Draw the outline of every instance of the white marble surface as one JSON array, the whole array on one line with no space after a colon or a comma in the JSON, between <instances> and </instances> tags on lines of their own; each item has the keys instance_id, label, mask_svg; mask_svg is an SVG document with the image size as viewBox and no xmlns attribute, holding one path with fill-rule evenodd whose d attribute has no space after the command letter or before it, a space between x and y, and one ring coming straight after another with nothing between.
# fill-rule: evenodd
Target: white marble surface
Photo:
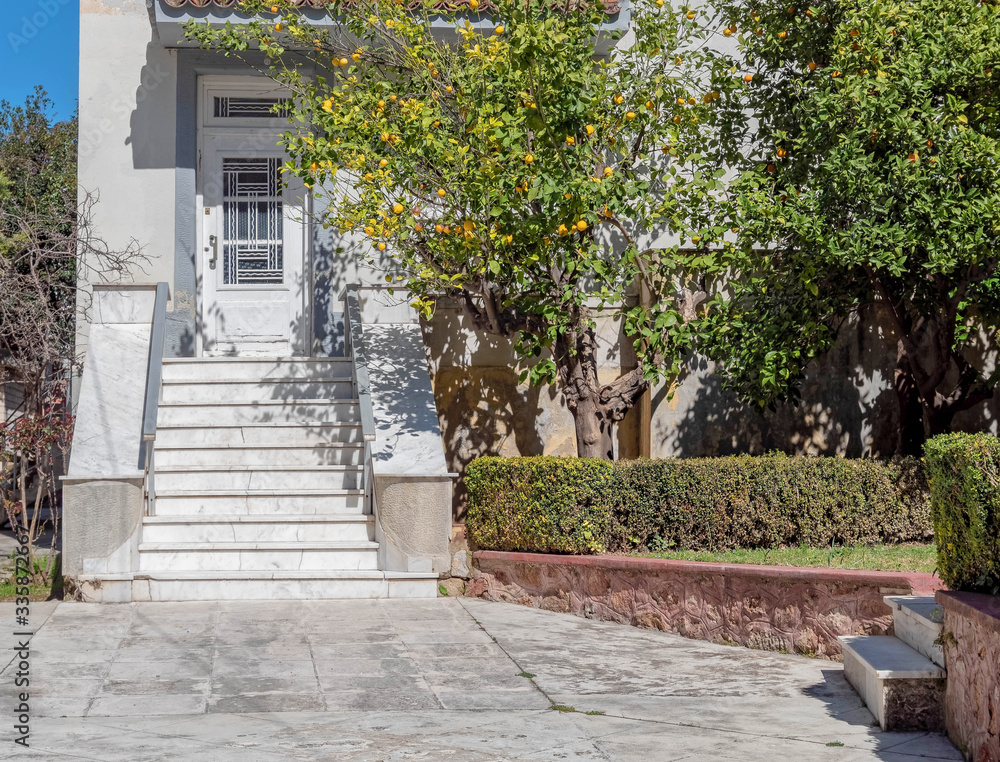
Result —
<instances>
[{"instance_id":1,"label":"white marble surface","mask_svg":"<svg viewBox=\"0 0 1000 762\"><path fill-rule=\"evenodd\" d=\"M885 596L884 600L893 610L894 631L897 638L939 666L945 667L943 648L938 641L943 628L943 612L935 602L933 596Z\"/></svg>"},{"instance_id":2,"label":"white marble surface","mask_svg":"<svg viewBox=\"0 0 1000 762\"><path fill-rule=\"evenodd\" d=\"M367 516L338 517L334 516L299 516L278 515L270 516L145 517L143 528L143 541L147 543L171 543L184 542L211 543L234 542L239 543L256 542L369 542L374 540L374 520Z\"/></svg>"},{"instance_id":3,"label":"white marble surface","mask_svg":"<svg viewBox=\"0 0 1000 762\"><path fill-rule=\"evenodd\" d=\"M160 516L197 515L271 515L282 512L312 515L326 514L363 515L363 492L357 491L341 494L328 493L306 494L178 494L172 495L157 491L156 514Z\"/></svg>"},{"instance_id":4,"label":"white marble surface","mask_svg":"<svg viewBox=\"0 0 1000 762\"><path fill-rule=\"evenodd\" d=\"M314 490L338 490L359 488L362 476L362 466L316 466L309 468L290 466L277 466L270 470L267 466L172 466L163 469L157 462L156 483L157 489L165 491L182 490L290 490L304 487Z\"/></svg>"},{"instance_id":5,"label":"white marble surface","mask_svg":"<svg viewBox=\"0 0 1000 762\"><path fill-rule=\"evenodd\" d=\"M409 476L444 475L448 473L436 407L431 384L420 326L416 324L378 324L363 326L377 435L373 447L373 463L376 474L382 476L404 475Z\"/></svg>"},{"instance_id":6,"label":"white marble surface","mask_svg":"<svg viewBox=\"0 0 1000 762\"><path fill-rule=\"evenodd\" d=\"M68 475L70 477L127 477L141 473L139 458L150 328L148 324L92 325L83 373Z\"/></svg>"},{"instance_id":7,"label":"white marble surface","mask_svg":"<svg viewBox=\"0 0 1000 762\"><path fill-rule=\"evenodd\" d=\"M374 543L365 542L347 543L313 543L292 544L281 549L277 543L244 544L226 543L207 543L184 550L185 543L151 545L141 544L139 550L141 571L202 571L216 573L225 578L225 572L248 571L336 571L377 570L377 549Z\"/></svg>"},{"instance_id":8,"label":"white marble surface","mask_svg":"<svg viewBox=\"0 0 1000 762\"><path fill-rule=\"evenodd\" d=\"M156 284L130 284L97 284L93 285L93 300L92 309L95 324L151 324L156 294Z\"/></svg>"},{"instance_id":9,"label":"white marble surface","mask_svg":"<svg viewBox=\"0 0 1000 762\"><path fill-rule=\"evenodd\" d=\"M863 663L871 673L882 679L919 679L924 678L937 679L945 677L945 671L897 638L889 636L840 636L840 640L844 650L845 656L850 653Z\"/></svg>"}]
</instances>

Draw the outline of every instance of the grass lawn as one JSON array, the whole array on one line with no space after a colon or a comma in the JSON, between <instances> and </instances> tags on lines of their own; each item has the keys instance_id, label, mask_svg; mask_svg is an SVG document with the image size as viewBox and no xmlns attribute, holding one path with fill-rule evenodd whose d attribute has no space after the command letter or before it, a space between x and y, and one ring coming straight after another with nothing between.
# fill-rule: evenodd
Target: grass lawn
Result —
<instances>
[{"instance_id":1,"label":"grass lawn","mask_svg":"<svg viewBox=\"0 0 1000 762\"><path fill-rule=\"evenodd\" d=\"M0 602L14 602L17 597L16 586L13 578L15 566L13 555L0 564ZM29 600L34 601L44 601L53 598L61 599L63 595L61 574L55 573L55 578L51 584L29 585ZM35 563L36 570L40 571L44 568L51 573L50 562L47 556L43 555L36 556Z\"/></svg>"},{"instance_id":2,"label":"grass lawn","mask_svg":"<svg viewBox=\"0 0 1000 762\"><path fill-rule=\"evenodd\" d=\"M691 551L679 550L663 551L635 554L640 557L694 561L789 566L825 567L847 569L925 572L934 572L937 563L936 544L907 543L906 544L820 548L792 548L713 551Z\"/></svg>"}]
</instances>

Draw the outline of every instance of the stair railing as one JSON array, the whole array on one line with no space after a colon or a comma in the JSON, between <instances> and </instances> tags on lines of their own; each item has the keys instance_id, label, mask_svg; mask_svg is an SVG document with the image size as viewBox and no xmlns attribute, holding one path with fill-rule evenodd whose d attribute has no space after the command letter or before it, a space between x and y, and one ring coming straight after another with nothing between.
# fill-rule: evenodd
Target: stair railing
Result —
<instances>
[{"instance_id":1,"label":"stair railing","mask_svg":"<svg viewBox=\"0 0 1000 762\"><path fill-rule=\"evenodd\" d=\"M353 372L352 385L354 396L358 400L364 446L363 475L364 503L364 512L368 515L374 515L374 481L372 455L372 444L376 438L376 433L367 362L362 327L359 288L357 284L347 285L344 296L346 329L345 334L345 354L352 359Z\"/></svg>"},{"instance_id":2,"label":"stair railing","mask_svg":"<svg viewBox=\"0 0 1000 762\"><path fill-rule=\"evenodd\" d=\"M142 437L140 447L139 466L143 473L145 508L145 515L153 515L155 500L155 480L154 447L157 421L162 382L162 370L165 333L166 310L168 295L168 283L158 282L156 288L156 292L150 332L149 352L147 361L145 395L142 423Z\"/></svg>"}]
</instances>

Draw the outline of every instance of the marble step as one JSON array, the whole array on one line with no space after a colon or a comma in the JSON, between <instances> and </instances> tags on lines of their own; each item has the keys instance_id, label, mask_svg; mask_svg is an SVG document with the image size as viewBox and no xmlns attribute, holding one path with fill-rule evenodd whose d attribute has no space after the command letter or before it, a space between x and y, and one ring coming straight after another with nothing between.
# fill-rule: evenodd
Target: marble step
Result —
<instances>
[{"instance_id":1,"label":"marble step","mask_svg":"<svg viewBox=\"0 0 1000 762\"><path fill-rule=\"evenodd\" d=\"M933 596L884 596L884 602L892 608L894 631L896 637L940 667L945 667L944 657L942 645L938 642L943 629L943 610L935 601Z\"/></svg>"},{"instance_id":2,"label":"marble step","mask_svg":"<svg viewBox=\"0 0 1000 762\"><path fill-rule=\"evenodd\" d=\"M337 571L376 570L378 544L370 541L340 542L273 542L139 543L139 571Z\"/></svg>"},{"instance_id":3,"label":"marble step","mask_svg":"<svg viewBox=\"0 0 1000 762\"><path fill-rule=\"evenodd\" d=\"M930 731L940 732L944 730L944 711L945 671L894 636L840 636L844 661L844 676L859 694L883 730Z\"/></svg>"},{"instance_id":4,"label":"marble step","mask_svg":"<svg viewBox=\"0 0 1000 762\"><path fill-rule=\"evenodd\" d=\"M181 466L216 466L220 467L242 465L248 466L261 465L361 465L365 449L362 443L329 443L300 446L296 444L224 444L209 446L176 446L164 447L157 441L155 452L155 465L157 469Z\"/></svg>"},{"instance_id":5,"label":"marble step","mask_svg":"<svg viewBox=\"0 0 1000 762\"><path fill-rule=\"evenodd\" d=\"M157 463L155 471L155 488L157 493L179 491L216 490L274 490L297 489L324 490L352 490L361 488L364 469L359 465L326 465L298 466L282 465L180 466L162 467Z\"/></svg>"},{"instance_id":6,"label":"marble step","mask_svg":"<svg viewBox=\"0 0 1000 762\"><path fill-rule=\"evenodd\" d=\"M293 600L399 598L433 598L438 596L438 579L436 574L371 571L286 572L265 571L260 572L151 572L138 574L130 581L132 600L173 601L214 600Z\"/></svg>"},{"instance_id":7,"label":"marble step","mask_svg":"<svg viewBox=\"0 0 1000 762\"><path fill-rule=\"evenodd\" d=\"M160 403L187 402L217 402L298 399L352 399L354 395L351 378L336 377L315 380L287 379L276 379L264 380L221 377L203 380L163 380Z\"/></svg>"},{"instance_id":8,"label":"marble step","mask_svg":"<svg viewBox=\"0 0 1000 762\"><path fill-rule=\"evenodd\" d=\"M226 425L213 421L203 421L198 423L178 424L158 424L156 435L156 447L247 445L267 445L278 446L288 444L299 446L310 444L341 443L358 443L363 445L363 437L360 423L350 422L323 422L319 421L236 423Z\"/></svg>"},{"instance_id":9,"label":"marble step","mask_svg":"<svg viewBox=\"0 0 1000 762\"><path fill-rule=\"evenodd\" d=\"M212 543L231 542L244 543L267 542L370 542L374 540L374 518L370 516L300 515L216 516L208 515L168 516L147 516L143 520L142 543Z\"/></svg>"},{"instance_id":10,"label":"marble step","mask_svg":"<svg viewBox=\"0 0 1000 762\"><path fill-rule=\"evenodd\" d=\"M245 358L164 358L162 379L166 382L185 380L211 380L215 378L235 378L256 381L267 379L279 379L320 380L336 377L352 377L353 367L351 358L287 359Z\"/></svg>"},{"instance_id":11,"label":"marble step","mask_svg":"<svg viewBox=\"0 0 1000 762\"><path fill-rule=\"evenodd\" d=\"M288 399L247 402L234 401L226 402L177 402L160 404L157 426L186 424L219 425L259 423L294 423L306 421L339 422L358 423L360 419L357 400Z\"/></svg>"},{"instance_id":12,"label":"marble step","mask_svg":"<svg viewBox=\"0 0 1000 762\"><path fill-rule=\"evenodd\" d=\"M217 515L272 515L277 514L300 515L363 515L365 510L364 490L201 490L189 491L183 490L165 491L157 487L154 510L156 516Z\"/></svg>"}]
</instances>

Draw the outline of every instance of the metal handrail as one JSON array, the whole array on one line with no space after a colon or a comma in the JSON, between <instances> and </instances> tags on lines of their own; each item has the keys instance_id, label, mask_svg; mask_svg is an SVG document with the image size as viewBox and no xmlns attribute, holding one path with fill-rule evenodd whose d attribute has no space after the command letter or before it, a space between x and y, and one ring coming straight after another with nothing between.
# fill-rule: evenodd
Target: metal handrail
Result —
<instances>
[{"instance_id":1,"label":"metal handrail","mask_svg":"<svg viewBox=\"0 0 1000 762\"><path fill-rule=\"evenodd\" d=\"M353 359L353 384L356 397L359 401L363 438L366 443L376 440L376 433L368 370L362 330L359 287L356 283L346 286L344 299L347 327L345 339L348 355Z\"/></svg>"},{"instance_id":2,"label":"metal handrail","mask_svg":"<svg viewBox=\"0 0 1000 762\"><path fill-rule=\"evenodd\" d=\"M358 399L364 445L362 485L364 490L364 514L375 515L374 475L372 445L376 438L376 433L373 408L370 391L370 383L362 329L359 289L357 284L347 285L344 295L346 328L345 333L346 354L351 358L353 371L352 382L355 398Z\"/></svg>"},{"instance_id":3,"label":"metal handrail","mask_svg":"<svg viewBox=\"0 0 1000 762\"><path fill-rule=\"evenodd\" d=\"M162 380L162 366L165 338L166 309L168 297L168 283L158 282L156 288L156 292L150 334L149 350L147 362L145 396L142 424L142 439L140 447L140 460L139 467L143 470L146 501L146 513L150 515L155 498L154 442L156 437L156 428Z\"/></svg>"}]
</instances>

